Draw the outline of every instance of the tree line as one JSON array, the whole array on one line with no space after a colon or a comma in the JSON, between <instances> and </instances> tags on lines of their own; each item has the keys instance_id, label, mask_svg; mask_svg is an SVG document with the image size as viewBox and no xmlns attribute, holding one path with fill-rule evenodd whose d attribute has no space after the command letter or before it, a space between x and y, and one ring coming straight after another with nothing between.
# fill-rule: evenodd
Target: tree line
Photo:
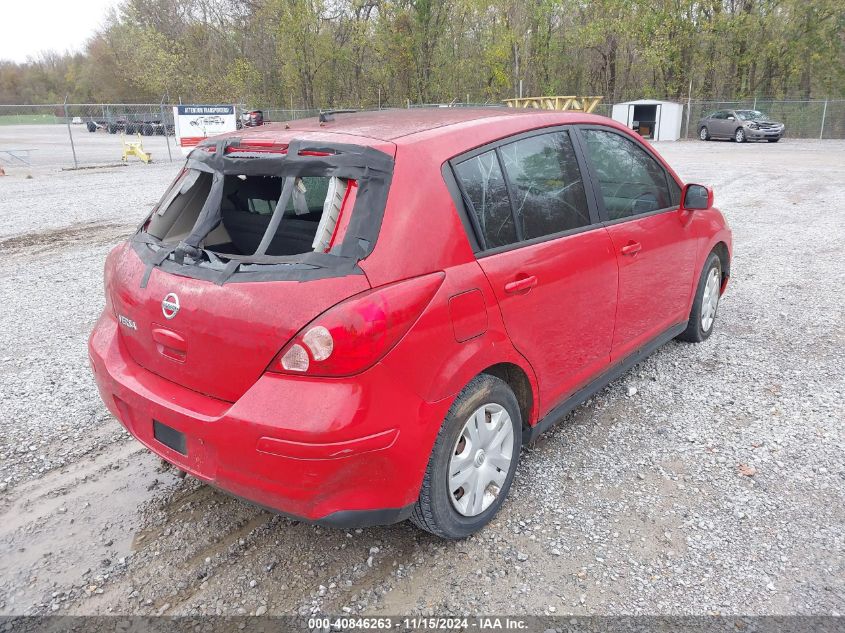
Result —
<instances>
[{"instance_id":1,"label":"tree line","mask_svg":"<svg viewBox=\"0 0 845 633\"><path fill-rule=\"evenodd\" d=\"M845 96L845 11L839 0L380 0L125 0L107 15L90 17L105 24L79 53L46 52L25 63L0 62L0 103L56 103L68 96L70 102L156 102L163 98L188 102L241 102L256 106L297 107L367 107L453 101L488 102L520 95L602 95L610 102L641 97L692 98L820 98Z\"/></svg>"}]
</instances>

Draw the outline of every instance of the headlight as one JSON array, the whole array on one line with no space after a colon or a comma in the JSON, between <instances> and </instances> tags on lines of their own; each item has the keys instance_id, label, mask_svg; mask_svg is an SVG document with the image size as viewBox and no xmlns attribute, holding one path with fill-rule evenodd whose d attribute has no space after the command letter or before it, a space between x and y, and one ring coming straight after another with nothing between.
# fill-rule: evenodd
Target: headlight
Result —
<instances>
[{"instance_id":1,"label":"headlight","mask_svg":"<svg viewBox=\"0 0 845 633\"><path fill-rule=\"evenodd\" d=\"M750 122L746 125L751 129L759 129L759 125L758 124L753 122Z\"/></svg>"}]
</instances>

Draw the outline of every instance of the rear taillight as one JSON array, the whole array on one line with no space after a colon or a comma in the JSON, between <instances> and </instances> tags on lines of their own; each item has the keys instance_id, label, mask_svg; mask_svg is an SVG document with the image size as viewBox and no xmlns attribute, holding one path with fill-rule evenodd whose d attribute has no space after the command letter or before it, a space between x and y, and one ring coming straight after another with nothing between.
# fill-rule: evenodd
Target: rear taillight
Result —
<instances>
[{"instance_id":1,"label":"rear taillight","mask_svg":"<svg viewBox=\"0 0 845 633\"><path fill-rule=\"evenodd\" d=\"M440 272L396 283L368 291L337 304L305 326L277 355L267 369L272 372L303 375L333 377L354 375L372 366L389 352L412 326L432 299L446 275Z\"/></svg>"}]
</instances>

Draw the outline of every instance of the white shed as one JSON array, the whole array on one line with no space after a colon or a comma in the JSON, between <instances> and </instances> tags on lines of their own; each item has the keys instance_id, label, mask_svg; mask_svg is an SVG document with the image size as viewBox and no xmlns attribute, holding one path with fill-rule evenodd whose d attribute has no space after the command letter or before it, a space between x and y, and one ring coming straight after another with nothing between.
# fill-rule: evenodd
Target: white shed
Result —
<instances>
[{"instance_id":1,"label":"white shed","mask_svg":"<svg viewBox=\"0 0 845 633\"><path fill-rule=\"evenodd\" d=\"M644 99L634 101L614 104L612 108L612 118L639 133L645 138L657 141L676 140L680 139L683 114L683 104L672 102Z\"/></svg>"}]
</instances>

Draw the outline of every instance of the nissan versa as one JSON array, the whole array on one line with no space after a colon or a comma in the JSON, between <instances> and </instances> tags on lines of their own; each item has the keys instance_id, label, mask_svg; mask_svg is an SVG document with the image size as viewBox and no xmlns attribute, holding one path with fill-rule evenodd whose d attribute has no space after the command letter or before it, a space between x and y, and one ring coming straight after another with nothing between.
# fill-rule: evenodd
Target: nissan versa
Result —
<instances>
[{"instance_id":1,"label":"nissan versa","mask_svg":"<svg viewBox=\"0 0 845 633\"><path fill-rule=\"evenodd\" d=\"M333 526L362 526L407 520L442 537L463 538L490 522L508 494L522 446L658 347L674 338L695 342L709 338L730 271L731 234L707 187L685 184L648 144L608 118L578 113L446 108L333 114L284 124L273 124L203 141L135 235L109 253L105 266L106 307L89 339L90 359L101 395L112 414L144 445L180 469L240 497L293 517Z\"/></svg>"}]
</instances>

